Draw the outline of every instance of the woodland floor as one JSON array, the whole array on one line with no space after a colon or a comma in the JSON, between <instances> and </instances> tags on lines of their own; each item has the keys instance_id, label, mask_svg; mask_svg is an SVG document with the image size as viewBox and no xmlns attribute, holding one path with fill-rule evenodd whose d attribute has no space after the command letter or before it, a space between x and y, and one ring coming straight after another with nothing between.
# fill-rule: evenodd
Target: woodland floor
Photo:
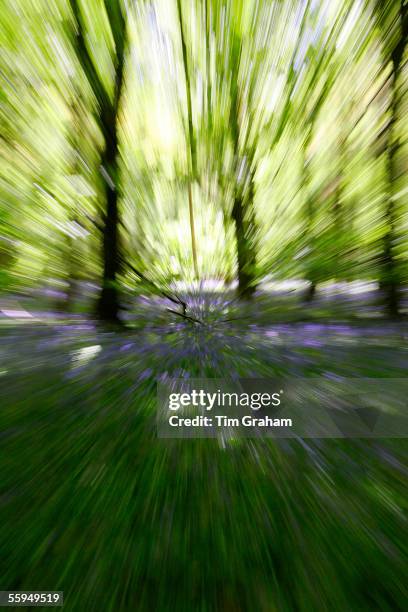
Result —
<instances>
[{"instance_id":1,"label":"woodland floor","mask_svg":"<svg viewBox=\"0 0 408 612\"><path fill-rule=\"evenodd\" d=\"M406 440L267 440L165 440L156 438L156 380L161 377L289 376L406 377L408 363L407 322L388 322L378 317L378 307L364 296L341 299L319 299L314 306L303 306L292 296L260 295L252 305L241 306L221 294L189 296L190 314L204 322L196 325L166 311L162 299L140 298L126 314L130 327L119 332L104 328L83 314L69 315L24 302L22 317L10 311L0 317L0 372L2 451L0 507L1 588L9 590L64 590L66 611L219 611L406 610L406 519L403 511L406 499Z\"/></svg>"}]
</instances>

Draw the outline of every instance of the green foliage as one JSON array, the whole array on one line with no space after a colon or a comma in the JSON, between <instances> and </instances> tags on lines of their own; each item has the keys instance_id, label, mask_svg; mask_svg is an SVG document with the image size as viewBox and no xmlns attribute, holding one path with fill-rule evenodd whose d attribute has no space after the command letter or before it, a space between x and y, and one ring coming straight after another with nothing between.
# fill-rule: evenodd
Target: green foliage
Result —
<instances>
[{"instance_id":1,"label":"green foliage","mask_svg":"<svg viewBox=\"0 0 408 612\"><path fill-rule=\"evenodd\" d=\"M114 104L116 58L125 53L124 87L118 111L120 218L119 235L123 258L139 266L148 267L152 278L158 281L173 274L189 279L193 276L187 188L191 171L194 176L193 195L198 264L201 277L230 277L236 266L233 207L243 163L251 186L250 206L256 226L252 234L259 275L309 277L302 252L318 236L314 249L319 279L380 278L383 270L373 253L378 250L378 237L386 234L385 202L388 191L387 158L390 140L387 131L392 99L390 65L403 32L400 2L348 1L305 2L208 0L180 3L184 28L185 58L181 44L177 1L159 0L149 3L93 0L5 1L2 11L2 53L0 204L1 235L13 253L1 257L3 283L19 285L22 273L30 283L41 284L44 268L56 279L68 278L67 236L81 253L81 275L96 280L102 278L101 233L105 211L100 159ZM407 127L403 119L406 106L406 62L399 63L399 106L394 116L392 143L398 143L394 183L397 212L392 242L400 279L407 278L407 193L406 189ZM343 225L339 232L333 214L335 177L341 177L339 196ZM120 282L124 288L135 283L123 269ZM304 222L312 203L314 223ZM307 152L307 186L302 163ZM189 68L187 88L183 64ZM128 46L125 50L124 31L128 32ZM330 255L342 251L345 258Z\"/></svg>"}]
</instances>

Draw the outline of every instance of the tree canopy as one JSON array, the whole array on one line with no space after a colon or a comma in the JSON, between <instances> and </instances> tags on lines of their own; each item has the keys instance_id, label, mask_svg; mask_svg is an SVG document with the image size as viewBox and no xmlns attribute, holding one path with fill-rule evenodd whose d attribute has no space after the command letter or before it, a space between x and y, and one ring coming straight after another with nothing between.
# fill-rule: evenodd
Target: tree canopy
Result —
<instances>
[{"instance_id":1,"label":"tree canopy","mask_svg":"<svg viewBox=\"0 0 408 612\"><path fill-rule=\"evenodd\" d=\"M38 285L45 277L67 283L72 275L123 291L138 286L132 266L163 287L173 279L218 278L229 282L238 274L240 282L253 289L266 274L278 279L302 278L314 284L336 280L369 279L400 286L407 278L407 222L406 29L406 3L353 0L292 1L264 0L131 1L67 0L5 1L2 11L3 35L1 109L1 284L5 290ZM111 191L116 204L108 204Z\"/></svg>"}]
</instances>

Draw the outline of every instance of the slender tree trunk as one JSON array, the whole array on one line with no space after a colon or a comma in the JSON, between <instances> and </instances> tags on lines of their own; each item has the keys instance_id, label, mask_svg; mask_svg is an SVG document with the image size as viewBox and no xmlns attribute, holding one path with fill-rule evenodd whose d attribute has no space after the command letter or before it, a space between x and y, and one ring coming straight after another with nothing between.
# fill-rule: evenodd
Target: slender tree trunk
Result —
<instances>
[{"instance_id":1,"label":"slender tree trunk","mask_svg":"<svg viewBox=\"0 0 408 612\"><path fill-rule=\"evenodd\" d=\"M71 134L72 155L71 170L74 177L81 174L80 153L80 136L82 136L82 130L83 124L81 110L81 95L76 87L75 82L72 82L73 98L71 105L71 121L68 127ZM66 237L66 258L68 265L68 285L65 303L65 309L68 313L74 311L79 277L80 263L80 255L78 252L78 240L76 240L68 233ZM69 215L69 221L72 223L78 223L78 205L76 196L75 201Z\"/></svg>"},{"instance_id":2,"label":"slender tree trunk","mask_svg":"<svg viewBox=\"0 0 408 612\"><path fill-rule=\"evenodd\" d=\"M334 233L333 242L335 249L331 254L332 258L333 274L335 280L342 278L346 281L345 273L346 271L345 260L348 249L346 242L346 231L344 202L345 180L345 168L347 168L347 137L344 128L346 121L346 117L344 117L338 139L338 167L333 205L333 221ZM349 211L347 227L351 230L352 222L352 213ZM347 274L347 279L351 278Z\"/></svg>"},{"instance_id":3,"label":"slender tree trunk","mask_svg":"<svg viewBox=\"0 0 408 612\"><path fill-rule=\"evenodd\" d=\"M240 54L240 39L235 35L233 45L233 63L230 95L231 99L230 122L234 153L235 189L232 216L235 227L238 274L238 296L245 298L250 298L256 290L255 276L256 264L256 253L254 244L256 229L254 207L254 197L255 189L254 180L253 155L252 150L248 149L246 158L240 154L239 92L237 79Z\"/></svg>"},{"instance_id":4,"label":"slender tree trunk","mask_svg":"<svg viewBox=\"0 0 408 612\"><path fill-rule=\"evenodd\" d=\"M338 162L337 183L335 189L333 208L334 223L338 236L341 237L344 231L344 214L343 205L344 183L344 177L345 175L344 170L347 166L346 149L346 137L341 133L338 143Z\"/></svg>"},{"instance_id":5,"label":"slender tree trunk","mask_svg":"<svg viewBox=\"0 0 408 612\"><path fill-rule=\"evenodd\" d=\"M256 253L254 245L255 237L254 193L254 174L251 169L246 192L238 184L236 187L232 215L235 225L235 229L237 252L238 276L238 294L244 298L250 298L256 290L255 276L256 264Z\"/></svg>"},{"instance_id":6,"label":"slender tree trunk","mask_svg":"<svg viewBox=\"0 0 408 612\"><path fill-rule=\"evenodd\" d=\"M253 205L254 201L254 173L250 168L246 194L238 184L236 188L232 215L235 225L235 230L237 250L238 276L238 292L241 297L246 298L250 298L256 290L255 278L256 256L254 245L255 237L255 221Z\"/></svg>"},{"instance_id":7,"label":"slender tree trunk","mask_svg":"<svg viewBox=\"0 0 408 612\"><path fill-rule=\"evenodd\" d=\"M392 65L390 117L388 126L387 145L387 164L388 186L387 200L384 214L387 230L383 238L382 268L380 286L384 293L386 313L393 318L399 314L401 282L394 250L394 246L397 235L396 229L397 221L396 203L394 198L395 188L395 183L399 176L397 165L397 157L400 147L399 137L394 133L399 114L401 101L399 87L399 78L408 36L408 4L401 0L399 15L400 19L400 37L392 53Z\"/></svg>"},{"instance_id":8,"label":"slender tree trunk","mask_svg":"<svg viewBox=\"0 0 408 612\"><path fill-rule=\"evenodd\" d=\"M190 231L191 239L194 273L195 279L199 278L197 258L197 252L195 232L194 210L192 192L192 184L196 177L197 171L196 144L194 134L192 115L191 86L187 55L184 32L181 4L181 0L177 0L178 17L179 23L185 79L187 100L188 127L189 152L188 157L190 161L189 184L188 188L189 208Z\"/></svg>"},{"instance_id":9,"label":"slender tree trunk","mask_svg":"<svg viewBox=\"0 0 408 612\"><path fill-rule=\"evenodd\" d=\"M206 78L207 80L206 95L208 130L211 138L212 132L212 106L211 99L212 95L211 90L211 11L211 7L210 6L211 0L205 0L205 30L206 34L205 38L206 42Z\"/></svg>"},{"instance_id":10,"label":"slender tree trunk","mask_svg":"<svg viewBox=\"0 0 408 612\"><path fill-rule=\"evenodd\" d=\"M313 196L310 191L310 172L309 149L313 134L314 125L312 120L306 127L306 135L303 152L302 182L305 195L306 213L305 236L307 244L310 250L306 257L310 258L311 264L307 266L307 276L310 283L309 288L307 289L305 297L307 301L312 301L316 292L317 281L314 263L316 256L315 252L314 225L315 209L313 201Z\"/></svg>"},{"instance_id":11,"label":"slender tree trunk","mask_svg":"<svg viewBox=\"0 0 408 612\"><path fill-rule=\"evenodd\" d=\"M192 189L192 185L190 181L188 187L189 210L190 228L192 248L193 261L194 271L196 279L198 279L198 267L197 260L196 241L195 230L194 215L193 204Z\"/></svg>"}]
</instances>

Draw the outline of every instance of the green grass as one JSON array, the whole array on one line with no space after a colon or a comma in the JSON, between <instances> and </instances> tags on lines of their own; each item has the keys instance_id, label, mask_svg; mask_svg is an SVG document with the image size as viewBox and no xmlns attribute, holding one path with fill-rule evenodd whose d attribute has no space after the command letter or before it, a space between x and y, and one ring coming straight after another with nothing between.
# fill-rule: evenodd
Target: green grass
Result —
<instances>
[{"instance_id":1,"label":"green grass","mask_svg":"<svg viewBox=\"0 0 408 612\"><path fill-rule=\"evenodd\" d=\"M209 330L185 324L116 334L90 329L19 327L3 331L1 370L2 409L1 520L0 525L1 589L64 590L66 611L215 611L404 610L406 601L406 520L404 516L406 475L403 468L404 440L237 440L224 444L216 440L163 440L156 437L156 377L162 373L219 376L233 373L264 376L278 372L305 376L326 371L329 357L333 371L363 376L376 375L381 368L389 375L400 375L405 352L398 332L389 333L387 347L370 342L370 331L352 347L333 332L326 345L313 351L300 341L281 345L259 331L219 325ZM102 350L86 363L74 368L73 351L96 343Z\"/></svg>"}]
</instances>

